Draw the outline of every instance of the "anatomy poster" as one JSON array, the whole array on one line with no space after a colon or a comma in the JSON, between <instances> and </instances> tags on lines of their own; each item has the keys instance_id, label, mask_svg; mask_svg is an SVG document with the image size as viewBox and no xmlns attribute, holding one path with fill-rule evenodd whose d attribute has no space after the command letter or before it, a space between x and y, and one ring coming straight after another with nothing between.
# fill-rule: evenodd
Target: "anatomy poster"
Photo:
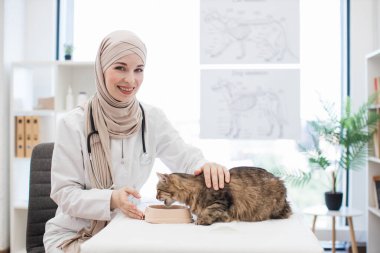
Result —
<instances>
[{"instance_id":1,"label":"anatomy poster","mask_svg":"<svg viewBox=\"0 0 380 253\"><path fill-rule=\"evenodd\" d=\"M222 70L201 70L201 138L236 139L298 139L300 131L300 75L299 70L295 69L245 70Z\"/></svg>"},{"instance_id":2,"label":"anatomy poster","mask_svg":"<svg viewBox=\"0 0 380 253\"><path fill-rule=\"evenodd\" d=\"M258 64L299 63L300 45L299 0L201 0L200 5L200 54L201 64Z\"/></svg>"}]
</instances>

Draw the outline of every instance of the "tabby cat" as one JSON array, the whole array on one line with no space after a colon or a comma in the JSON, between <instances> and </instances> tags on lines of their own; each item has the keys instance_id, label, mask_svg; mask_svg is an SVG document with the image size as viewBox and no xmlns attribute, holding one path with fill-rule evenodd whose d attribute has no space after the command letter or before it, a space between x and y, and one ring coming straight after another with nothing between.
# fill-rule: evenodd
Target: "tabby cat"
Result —
<instances>
[{"instance_id":1,"label":"tabby cat","mask_svg":"<svg viewBox=\"0 0 380 253\"><path fill-rule=\"evenodd\" d=\"M260 221L270 219L277 219L288 218L292 213L291 208L286 198L286 188L281 180L265 170L260 168L250 167L237 167L229 170L231 177L230 183L226 183L223 189L216 190L206 187L203 174L196 176L190 174L180 173L164 174L156 173L159 177L159 181L157 185L157 194L156 198L161 201L164 201L165 205L169 206L176 201L184 203L190 207L191 212L197 216L196 224L201 225L209 225L215 222L246 221Z\"/></svg>"}]
</instances>

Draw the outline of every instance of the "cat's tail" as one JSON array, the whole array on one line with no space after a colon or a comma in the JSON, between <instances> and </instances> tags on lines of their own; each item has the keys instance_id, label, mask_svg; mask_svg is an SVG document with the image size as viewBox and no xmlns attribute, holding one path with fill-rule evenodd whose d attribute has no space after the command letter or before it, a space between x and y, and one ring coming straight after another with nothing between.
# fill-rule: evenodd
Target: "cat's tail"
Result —
<instances>
[{"instance_id":1,"label":"cat's tail","mask_svg":"<svg viewBox=\"0 0 380 253\"><path fill-rule=\"evenodd\" d=\"M279 210L274 211L271 215L271 218L274 219L282 219L289 218L289 217L292 213L292 211L289 203L286 199L283 208Z\"/></svg>"}]
</instances>

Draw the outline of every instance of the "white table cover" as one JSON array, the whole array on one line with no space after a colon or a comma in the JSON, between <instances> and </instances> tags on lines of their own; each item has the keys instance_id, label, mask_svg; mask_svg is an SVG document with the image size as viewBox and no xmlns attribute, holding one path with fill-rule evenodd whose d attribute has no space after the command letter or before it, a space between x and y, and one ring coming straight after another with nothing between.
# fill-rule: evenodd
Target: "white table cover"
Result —
<instances>
[{"instance_id":1,"label":"white table cover","mask_svg":"<svg viewBox=\"0 0 380 253\"><path fill-rule=\"evenodd\" d=\"M81 253L103 253L107 252L118 253L179 253L225 253L223 252L255 253L322 253L323 251L317 239L311 231L303 222L299 215L292 215L289 219L275 220L271 220L260 222L244 222L216 223L209 226L200 226L193 223L189 224L151 224L141 220L130 219L122 214L118 214L109 225L96 235L84 243L81 248Z\"/></svg>"}]
</instances>

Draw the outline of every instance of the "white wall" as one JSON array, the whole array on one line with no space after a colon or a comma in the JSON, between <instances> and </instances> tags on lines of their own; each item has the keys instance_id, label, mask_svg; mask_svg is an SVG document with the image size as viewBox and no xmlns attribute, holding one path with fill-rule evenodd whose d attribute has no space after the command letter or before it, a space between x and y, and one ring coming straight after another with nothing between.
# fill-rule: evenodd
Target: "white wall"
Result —
<instances>
[{"instance_id":1,"label":"white wall","mask_svg":"<svg viewBox=\"0 0 380 253\"><path fill-rule=\"evenodd\" d=\"M22 59L24 48L23 43L24 39L23 35L24 17L24 0L2 0L2 5L1 16L3 17L2 22L2 41L1 50L3 54L0 57L0 67L3 71L0 81L0 90L2 91L0 94L0 125L2 126L0 132L0 144L2 147L9 147L9 142L8 138L9 128L9 102L8 98L9 90L9 80L10 64L12 60L18 60ZM8 249L9 245L9 164L9 150L5 148L0 149L0 236L0 250Z\"/></svg>"},{"instance_id":2,"label":"white wall","mask_svg":"<svg viewBox=\"0 0 380 253\"><path fill-rule=\"evenodd\" d=\"M11 67L12 62L28 60L54 60L55 54L55 39L56 33L55 29L56 19L56 1L48 0L35 0L31 1L25 0L0 0L0 102L0 146L5 147L9 147L9 87ZM9 160L11 150L1 147L0 152L0 251L9 248Z\"/></svg>"},{"instance_id":3,"label":"white wall","mask_svg":"<svg viewBox=\"0 0 380 253\"><path fill-rule=\"evenodd\" d=\"M7 173L6 166L4 162L0 164L0 218L0 234L5 235L9 225L7 221L6 216L8 212L6 203L8 203L8 198L7 181ZM4 28L4 0L0 0L0 90L4 90L4 86L5 82L4 74L5 74L3 61L4 57ZM0 95L0 119L6 118L5 111L7 107L6 103L4 100L6 92L2 92ZM8 236L0 236L0 250L4 250L7 246ZM0 145L4 148L6 136L4 132L6 130L2 130L0 133ZM5 151L0 152L0 161L4 161L5 161L6 153Z\"/></svg>"},{"instance_id":4,"label":"white wall","mask_svg":"<svg viewBox=\"0 0 380 253\"><path fill-rule=\"evenodd\" d=\"M55 58L56 25L56 1L48 0L25 0L26 13L25 14L25 41L24 45L25 49L24 60L35 60L39 61L50 60L54 60Z\"/></svg>"}]
</instances>

